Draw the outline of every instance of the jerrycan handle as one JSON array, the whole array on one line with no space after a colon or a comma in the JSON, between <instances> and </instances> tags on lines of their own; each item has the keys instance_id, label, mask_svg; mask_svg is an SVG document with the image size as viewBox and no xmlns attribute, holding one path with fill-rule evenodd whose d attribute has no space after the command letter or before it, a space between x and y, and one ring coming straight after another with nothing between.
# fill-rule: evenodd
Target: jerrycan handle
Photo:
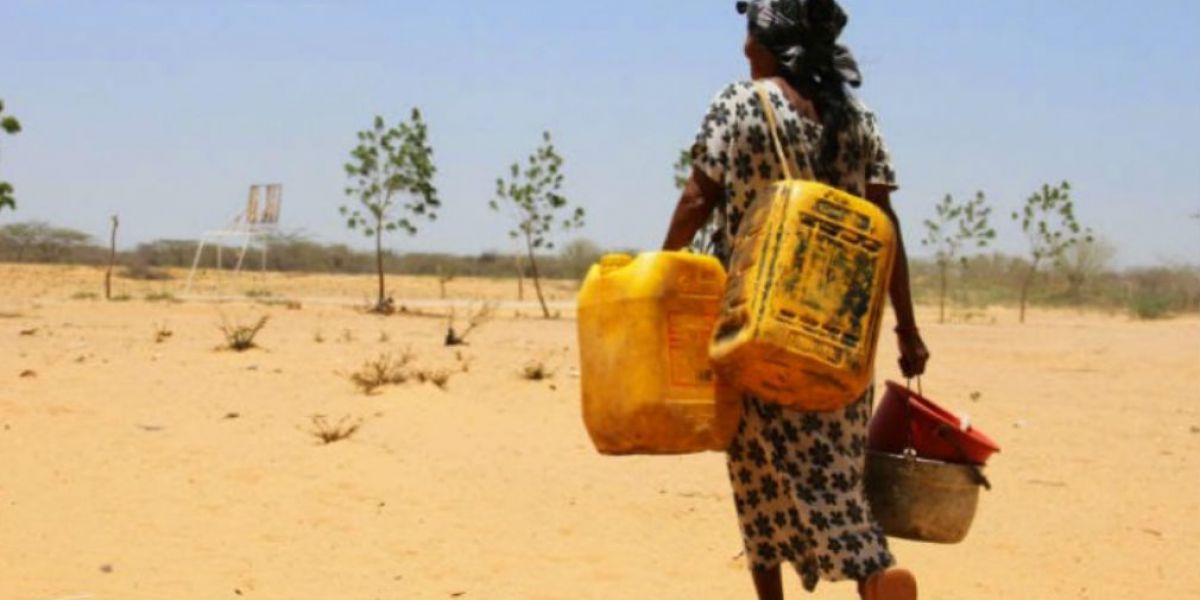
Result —
<instances>
[{"instance_id":1,"label":"jerrycan handle","mask_svg":"<svg viewBox=\"0 0 1200 600\"><path fill-rule=\"evenodd\" d=\"M627 254L609 254L602 257L599 261L600 270L602 275L607 275L630 264L634 260L633 257Z\"/></svg>"}]
</instances>

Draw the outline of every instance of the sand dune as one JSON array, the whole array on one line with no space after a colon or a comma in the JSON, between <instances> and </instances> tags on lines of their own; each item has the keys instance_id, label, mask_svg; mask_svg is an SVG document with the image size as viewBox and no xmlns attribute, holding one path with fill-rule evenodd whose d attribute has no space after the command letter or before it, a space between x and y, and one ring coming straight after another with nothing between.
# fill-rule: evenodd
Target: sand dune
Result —
<instances>
[{"instance_id":1,"label":"sand dune","mask_svg":"<svg viewBox=\"0 0 1200 600\"><path fill-rule=\"evenodd\" d=\"M373 317L336 304L147 302L146 294L178 290L180 282L117 282L126 303L71 298L99 288L100 272L92 268L0 266L0 596L12 600L278 598L695 599L752 597L721 455L608 459L595 454L580 423L574 321L522 318L509 311L473 334L470 346L457 351L440 346L445 320L418 316ZM1123 316L1035 310L1024 327L1009 310L993 309L970 323L936 324L920 311L934 359L924 385L927 394L963 412L1005 446L989 470L996 489L984 496L975 528L965 543L950 547L894 542L895 553L920 576L924 598L1188 598L1200 590L1200 392L1200 319L1137 323ZM371 277L269 275L218 283L209 274L199 291L244 297L247 290L269 290L269 298L337 298L350 306L372 296ZM370 357L410 347L418 367L455 371L445 390L415 381L366 397L345 376ZM243 353L218 351L220 320L248 322L262 314L272 317L259 339L263 348ZM513 299L512 281L455 280L448 289L454 299ZM308 431L317 414L364 423L351 439L322 447ZM438 298L435 279L398 278L392 282L398 297ZM525 381L519 371L534 358L556 371L549 381ZM880 378L893 375L896 350L887 342L880 348ZM853 598L852 586L823 586L814 598ZM554 282L551 296L569 302L574 285ZM798 582L789 578L789 594L800 598ZM174 333L159 344L156 326Z\"/></svg>"}]
</instances>

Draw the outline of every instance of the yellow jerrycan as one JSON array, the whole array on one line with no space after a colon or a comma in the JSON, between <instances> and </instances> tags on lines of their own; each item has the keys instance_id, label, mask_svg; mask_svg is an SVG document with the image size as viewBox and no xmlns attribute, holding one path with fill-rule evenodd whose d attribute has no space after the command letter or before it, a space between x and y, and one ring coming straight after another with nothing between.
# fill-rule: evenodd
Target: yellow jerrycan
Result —
<instances>
[{"instance_id":1,"label":"yellow jerrycan","mask_svg":"<svg viewBox=\"0 0 1200 600\"><path fill-rule=\"evenodd\" d=\"M794 179L772 105L761 83L755 86L769 124L771 140L786 177L750 207L734 241L728 285L710 352L716 371L725 382L781 406L810 411L831 411L850 404L870 385L880 324L895 253L895 232L889 216L871 202L817 182Z\"/></svg>"},{"instance_id":2,"label":"yellow jerrycan","mask_svg":"<svg viewBox=\"0 0 1200 600\"><path fill-rule=\"evenodd\" d=\"M581 359L582 412L586 428L597 450L604 454L678 454L726 450L740 422L741 401L731 395L718 396L707 352L727 280L723 268L715 258L680 252L652 252L636 256L608 255L590 269L578 298L578 329Z\"/></svg>"},{"instance_id":3,"label":"yellow jerrycan","mask_svg":"<svg viewBox=\"0 0 1200 600\"><path fill-rule=\"evenodd\" d=\"M733 248L728 286L710 351L715 369L724 380L767 401L792 408L813 411L831 411L850 404L871 384L875 351L895 250L895 230L886 214L870 202L816 182L794 180L777 183L768 196L753 205L743 221Z\"/></svg>"}]
</instances>

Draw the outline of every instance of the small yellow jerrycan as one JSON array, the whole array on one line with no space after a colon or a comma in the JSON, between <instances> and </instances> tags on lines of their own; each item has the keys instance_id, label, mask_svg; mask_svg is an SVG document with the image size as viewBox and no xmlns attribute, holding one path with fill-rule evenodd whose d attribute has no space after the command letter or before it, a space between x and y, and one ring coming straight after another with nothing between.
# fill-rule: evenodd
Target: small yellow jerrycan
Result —
<instances>
[{"instance_id":1,"label":"small yellow jerrycan","mask_svg":"<svg viewBox=\"0 0 1200 600\"><path fill-rule=\"evenodd\" d=\"M718 395L707 351L726 284L724 269L715 258L679 252L652 252L633 257L621 254L604 256L589 272L578 298L578 328L581 357L582 411L586 428L597 450L604 454L678 454L726 450L740 421L741 401L733 395Z\"/></svg>"},{"instance_id":2,"label":"small yellow jerrycan","mask_svg":"<svg viewBox=\"0 0 1200 600\"><path fill-rule=\"evenodd\" d=\"M739 230L730 264L729 284L710 352L716 372L731 385L779 405L809 411L831 411L850 404L871 384L875 350L895 251L895 232L889 217L871 202L816 182L789 180L775 184L767 196L752 205Z\"/></svg>"}]
</instances>

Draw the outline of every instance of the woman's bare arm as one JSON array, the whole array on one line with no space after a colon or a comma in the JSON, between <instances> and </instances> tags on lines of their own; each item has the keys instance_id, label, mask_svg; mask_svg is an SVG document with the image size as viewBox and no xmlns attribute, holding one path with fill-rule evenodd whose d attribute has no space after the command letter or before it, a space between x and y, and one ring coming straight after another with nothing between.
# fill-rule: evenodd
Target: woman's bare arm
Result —
<instances>
[{"instance_id":1,"label":"woman's bare arm","mask_svg":"<svg viewBox=\"0 0 1200 600\"><path fill-rule=\"evenodd\" d=\"M691 244L697 232L705 225L715 208L721 202L724 192L722 186L714 181L699 169L693 169L692 174L683 191L675 209L663 247L664 250L680 250Z\"/></svg>"},{"instance_id":2,"label":"woman's bare arm","mask_svg":"<svg viewBox=\"0 0 1200 600\"><path fill-rule=\"evenodd\" d=\"M869 185L867 189L867 199L884 211L893 223L896 236L896 251L889 292L897 323L896 331L900 347L902 372L907 377L922 375L930 355L919 334L914 314L907 257L899 220L892 207L890 200L890 190L887 186Z\"/></svg>"}]
</instances>

